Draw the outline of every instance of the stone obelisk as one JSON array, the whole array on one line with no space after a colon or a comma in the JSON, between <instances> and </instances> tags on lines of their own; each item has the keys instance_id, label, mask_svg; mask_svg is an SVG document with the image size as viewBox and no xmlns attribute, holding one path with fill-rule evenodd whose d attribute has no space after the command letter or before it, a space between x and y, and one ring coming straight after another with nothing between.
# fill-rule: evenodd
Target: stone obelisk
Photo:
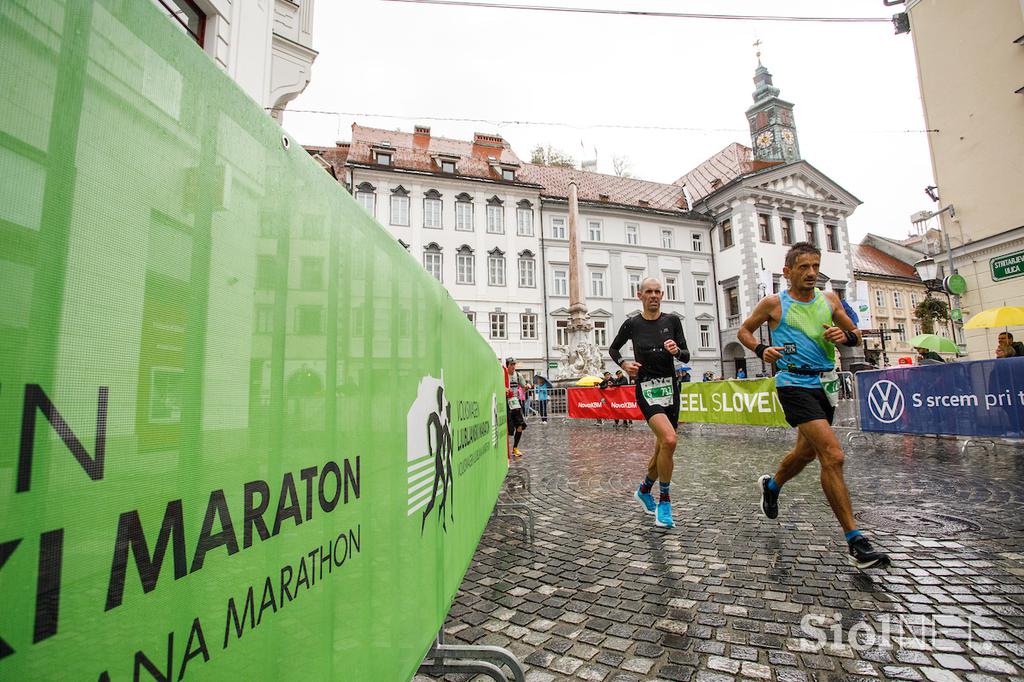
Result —
<instances>
[{"instance_id":1,"label":"stone obelisk","mask_svg":"<svg viewBox=\"0 0 1024 682\"><path fill-rule=\"evenodd\" d=\"M599 349L593 342L591 334L593 329L582 288L580 269L581 263L581 247L578 228L579 219L578 202L578 188L575 180L571 180L568 189L569 273L569 301L568 342L561 359L558 378L564 380L576 379L588 375L600 376L604 369L603 357Z\"/></svg>"}]
</instances>

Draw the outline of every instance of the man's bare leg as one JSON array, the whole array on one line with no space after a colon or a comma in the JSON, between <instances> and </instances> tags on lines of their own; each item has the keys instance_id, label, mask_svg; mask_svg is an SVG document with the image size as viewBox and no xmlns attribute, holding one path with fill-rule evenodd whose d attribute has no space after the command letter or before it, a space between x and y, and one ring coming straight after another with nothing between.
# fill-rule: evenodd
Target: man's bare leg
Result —
<instances>
[{"instance_id":1,"label":"man's bare leg","mask_svg":"<svg viewBox=\"0 0 1024 682\"><path fill-rule=\"evenodd\" d=\"M798 428L798 436L795 446L782 460L777 471L774 476L774 481L781 487L786 482L797 476L816 456L816 452L802 432Z\"/></svg>"},{"instance_id":2,"label":"man's bare leg","mask_svg":"<svg viewBox=\"0 0 1024 682\"><path fill-rule=\"evenodd\" d=\"M656 436L656 444L655 455L653 459L655 479L663 483L671 483L674 466L673 457L677 444L677 434L667 416L659 413L652 416L648 421L649 426ZM651 466L648 470L650 476Z\"/></svg>"},{"instance_id":3,"label":"man's bare leg","mask_svg":"<svg viewBox=\"0 0 1024 682\"><path fill-rule=\"evenodd\" d=\"M816 453L821 467L821 485L835 516L846 533L856 530L856 523L854 519L848 491L843 475L844 453L833 430L826 420L818 419L798 425L799 431Z\"/></svg>"},{"instance_id":4,"label":"man's bare leg","mask_svg":"<svg viewBox=\"0 0 1024 682\"><path fill-rule=\"evenodd\" d=\"M647 422L656 437L655 448L648 465L646 478L635 494L648 513L656 514L657 508L652 491L655 483L659 482L659 502L669 502L668 493L668 486L671 482L674 466L673 457L677 444L676 432L665 414L655 414ZM660 526L671 527L671 515L666 510L666 518L655 523Z\"/></svg>"},{"instance_id":5,"label":"man's bare leg","mask_svg":"<svg viewBox=\"0 0 1024 682\"><path fill-rule=\"evenodd\" d=\"M673 457L677 444L676 432L668 418L665 414L655 414L648 421L649 426L656 436L656 442L655 466L657 473L659 485L659 496L656 512L655 525L666 528L672 528L674 524L671 513L671 505L669 492L674 466Z\"/></svg>"},{"instance_id":6,"label":"man's bare leg","mask_svg":"<svg viewBox=\"0 0 1024 682\"><path fill-rule=\"evenodd\" d=\"M647 472L647 478L653 481L658 481L658 455L660 448L660 442L656 441L654 451L649 461Z\"/></svg>"}]
</instances>

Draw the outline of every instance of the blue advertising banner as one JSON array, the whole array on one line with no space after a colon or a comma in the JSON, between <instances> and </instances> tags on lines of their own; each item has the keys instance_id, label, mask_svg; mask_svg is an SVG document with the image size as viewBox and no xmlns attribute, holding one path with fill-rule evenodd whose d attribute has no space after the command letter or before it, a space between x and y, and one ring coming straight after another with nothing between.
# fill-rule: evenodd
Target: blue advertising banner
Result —
<instances>
[{"instance_id":1,"label":"blue advertising banner","mask_svg":"<svg viewBox=\"0 0 1024 682\"><path fill-rule=\"evenodd\" d=\"M861 427L862 431L1018 438L1024 437L1024 357L924 366L914 366L857 373Z\"/></svg>"}]
</instances>

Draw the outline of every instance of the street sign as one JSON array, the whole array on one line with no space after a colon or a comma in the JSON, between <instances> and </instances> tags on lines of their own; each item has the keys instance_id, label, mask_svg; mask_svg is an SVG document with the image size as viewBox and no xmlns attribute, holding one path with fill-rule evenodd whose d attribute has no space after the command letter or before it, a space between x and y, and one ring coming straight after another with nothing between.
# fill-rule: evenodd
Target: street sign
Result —
<instances>
[{"instance_id":1,"label":"street sign","mask_svg":"<svg viewBox=\"0 0 1024 682\"><path fill-rule=\"evenodd\" d=\"M1001 256L990 259L990 264L991 274L993 281L1000 281L1024 275L1024 250L1004 256Z\"/></svg>"},{"instance_id":2,"label":"street sign","mask_svg":"<svg viewBox=\"0 0 1024 682\"><path fill-rule=\"evenodd\" d=\"M556 369L558 366L558 362L554 361L549 361L548 364L549 369Z\"/></svg>"},{"instance_id":3,"label":"street sign","mask_svg":"<svg viewBox=\"0 0 1024 682\"><path fill-rule=\"evenodd\" d=\"M956 295L962 295L966 290L966 281L964 277L958 274L954 274L944 278L943 285L944 289L950 293Z\"/></svg>"}]
</instances>

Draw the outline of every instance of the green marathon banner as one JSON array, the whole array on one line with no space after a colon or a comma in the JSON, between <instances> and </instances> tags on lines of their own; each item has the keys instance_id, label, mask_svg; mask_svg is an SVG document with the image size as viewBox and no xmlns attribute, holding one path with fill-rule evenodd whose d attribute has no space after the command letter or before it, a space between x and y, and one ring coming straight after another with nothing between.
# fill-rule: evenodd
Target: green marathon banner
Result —
<instances>
[{"instance_id":1,"label":"green marathon banner","mask_svg":"<svg viewBox=\"0 0 1024 682\"><path fill-rule=\"evenodd\" d=\"M774 377L748 380L730 380L707 382L685 382L680 385L680 422L735 424L767 426L788 426L776 393Z\"/></svg>"},{"instance_id":2,"label":"green marathon banner","mask_svg":"<svg viewBox=\"0 0 1024 682\"><path fill-rule=\"evenodd\" d=\"M0 4L0 432L0 680L404 680L412 677L443 621L477 545L507 470L503 381L496 357L441 286L153 3L145 0L10 0Z\"/></svg>"}]
</instances>

